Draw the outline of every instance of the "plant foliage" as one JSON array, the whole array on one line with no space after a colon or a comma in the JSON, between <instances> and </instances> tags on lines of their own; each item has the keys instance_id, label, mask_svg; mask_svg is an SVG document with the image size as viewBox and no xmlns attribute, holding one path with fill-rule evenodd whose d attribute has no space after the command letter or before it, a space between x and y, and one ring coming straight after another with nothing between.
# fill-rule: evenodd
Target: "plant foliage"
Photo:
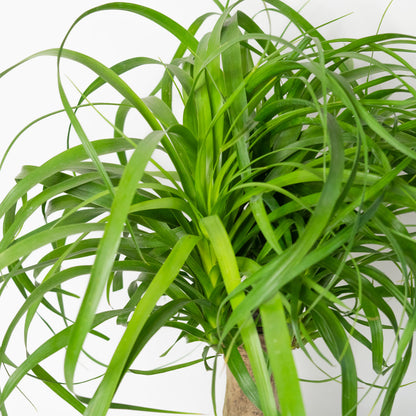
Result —
<instances>
[{"instance_id":1,"label":"plant foliage","mask_svg":"<svg viewBox=\"0 0 416 416\"><path fill-rule=\"evenodd\" d=\"M3 232L0 244L1 294L8 285L15 285L23 297L20 310L11 318L0 347L0 360L12 373L0 392L1 414L6 415L7 398L25 375L34 374L80 413L91 416L104 416L109 408L151 410L131 404L113 403L114 394L127 372L134 372L134 361L151 337L164 325L178 329L180 338L204 342L224 357L248 397L267 415L305 415L292 347L300 348L309 356L311 349L339 364L342 387L342 415L356 416L358 375L350 342L353 338L371 351L374 373L387 376L382 396L381 415L390 415L396 393L408 369L416 320L414 276L416 244L406 214L416 211L416 156L415 87L416 71L405 57L415 51L415 38L396 34L381 34L358 39L326 39L297 12L280 0L265 0L268 14L281 13L299 31L295 39L263 31L255 21L239 9L239 3L219 5L219 13L202 15L187 29L156 10L132 3L108 3L89 10L77 19L60 48L39 52L16 65L41 56L56 56L58 64L58 84L63 107L80 142L37 167L24 167L17 182L0 204ZM92 14L116 10L136 14L155 22L176 37L179 45L170 62L161 62L137 56L109 67L90 57L64 47L73 27ZM127 325L92 399L78 394L74 376L87 334L102 336L98 325L110 320ZM104 85L109 85L123 96L113 118L114 137L91 140L78 116L81 107L97 107L88 98ZM8 358L18 324L23 321L26 336L36 314L46 310L62 319L63 326L18 364ZM96 79L81 95L77 105L71 105L59 76L62 60L76 61L96 74ZM121 75L145 64L164 67L164 73L150 97L139 97ZM42 367L42 361L65 348L64 383L60 383ZM126 118L134 111L149 124L150 134L136 138L125 133ZM127 286L128 301L123 308L102 310L100 304L103 295ZM80 277L87 283L75 317L64 307L73 297L66 284ZM250 378L236 347L244 345L253 369L255 382ZM390 357L383 341L387 330L395 332L396 348ZM37 212L43 212L44 224L30 229L26 225ZM393 280L382 265L393 262L402 277ZM270 375L276 380L281 409L276 409ZM166 168L155 153L163 154L173 168ZM321 339L330 352L323 352L315 340ZM211 23L210 30L200 34L201 25ZM266 351L259 340L264 334ZM402 307L393 309L392 301Z\"/></svg>"}]
</instances>

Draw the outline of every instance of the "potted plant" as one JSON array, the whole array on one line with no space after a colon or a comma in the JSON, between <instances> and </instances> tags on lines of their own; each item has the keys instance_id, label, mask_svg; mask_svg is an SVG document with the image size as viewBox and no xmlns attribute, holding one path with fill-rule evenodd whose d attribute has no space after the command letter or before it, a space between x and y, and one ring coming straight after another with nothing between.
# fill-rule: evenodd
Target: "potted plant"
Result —
<instances>
[{"instance_id":1,"label":"potted plant","mask_svg":"<svg viewBox=\"0 0 416 416\"><path fill-rule=\"evenodd\" d=\"M125 375L134 371L134 361L155 333L164 326L176 328L180 338L202 342L225 358L228 368L249 401L246 409L233 407L233 397L226 397L224 414L305 415L301 390L292 350L299 349L309 356L313 350L324 359L338 361L342 386L341 415L357 415L358 373L350 340L354 339L371 352L374 372L387 380L379 387L382 398L381 415L389 415L410 360L416 313L414 306L415 243L407 215L415 211L415 71L405 56L414 52L414 37L386 33L358 39L327 40L297 12L281 0L265 0L267 12L283 14L300 32L295 39L262 30L254 19L239 10L239 4L214 0L220 13L200 16L187 30L159 11L133 3L108 3L88 10L75 21L60 48L43 51L24 60L46 55L57 57L59 90L64 110L80 142L37 167L26 165L0 206L3 230L0 246L1 289L14 284L24 297L20 309L11 319L0 347L1 362L13 371L1 389L0 408L4 416L8 397L25 375L33 374L82 415L104 416L110 408L145 410L137 405L114 403L113 397ZM90 15L110 9L144 16L168 30L180 43L169 63L136 56L109 67L82 53L66 49L66 41L74 26ZM78 363L88 334L106 338L100 326L110 320L126 326L92 398L85 397L76 390L74 374ZM123 96L111 121L114 137L91 141L78 115L83 107L101 110L89 97L106 84ZM26 336L37 313L42 310L61 319L62 326L18 364L8 356L17 325L23 320ZM62 83L60 68L62 60L76 61L96 73L97 79L71 105ZM141 65L162 65L165 72L150 97L139 97L121 75ZM42 367L42 361L64 348L64 383ZM125 131L126 117L135 111L148 123L149 131L133 136ZM102 296L126 287L127 301L119 308L102 309ZM74 297L71 280L80 278L86 286L74 315L65 307ZM390 356L383 343L386 332L394 332L396 348ZM382 266L389 261L402 273L399 281L393 280ZM45 222L28 230L27 225L35 213L42 212ZM210 30L201 35L198 30L207 20L212 22ZM317 339L327 345L328 353L321 352Z\"/></svg>"}]
</instances>

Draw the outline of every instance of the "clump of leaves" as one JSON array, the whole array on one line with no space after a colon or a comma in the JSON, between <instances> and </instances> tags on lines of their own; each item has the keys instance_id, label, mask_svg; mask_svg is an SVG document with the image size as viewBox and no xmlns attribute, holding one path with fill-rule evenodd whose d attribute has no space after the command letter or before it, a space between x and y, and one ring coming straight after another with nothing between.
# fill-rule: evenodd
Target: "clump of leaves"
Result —
<instances>
[{"instance_id":1,"label":"clump of leaves","mask_svg":"<svg viewBox=\"0 0 416 416\"><path fill-rule=\"evenodd\" d=\"M73 25L93 14L109 10L120 10L146 17L166 29L180 41L171 61L164 63L137 56L109 67L89 56L65 48L66 37L60 48L43 51L27 59L45 55L57 56L58 68L63 59L75 61L95 72L97 79L83 92L76 106L70 104L59 76L58 84L64 110L81 142L37 167L24 167L16 185L0 204L3 232L0 246L1 290L14 283L24 298L0 344L1 363L14 370L1 391L1 411L6 414L5 401L23 377L32 372L83 415L105 416L109 408L147 410L136 405L112 403L115 392L147 342L162 326L174 327L190 341L202 341L227 358L227 363L247 395L268 415L305 415L292 349L294 344L310 356L311 347L326 359L339 361L342 386L342 415L356 415L358 376L350 340L354 338L371 352L374 372L386 376L381 413L389 416L396 393L408 368L416 324L414 303L415 241L405 215L416 211L414 177L416 171L415 70L404 57L416 50L414 37L387 33L358 39L327 40L298 13L280 0L265 0L269 14L282 13L299 31L295 40L264 32L254 20L237 8L241 2L225 6L218 1L219 15L201 15L187 30L158 11L133 3L108 3L85 12ZM74 393L74 373L88 333L104 336L95 328L111 319L127 325L92 399ZM107 83L123 96L113 118L114 137L91 141L77 115L81 106L99 108L88 97ZM24 318L26 335L36 314L46 310L62 319L63 326L18 365L7 357L18 322ZM163 64L164 74L150 97L140 98L121 75L141 65ZM71 296L65 284L81 275L88 283L76 316L70 316L64 306ZM65 383L61 384L42 367L42 361L65 347ZM102 294L128 285L128 302L120 309L99 310ZM132 111L144 118L152 131L144 137L134 138L126 133L125 121ZM383 341L387 330L396 333L396 352L389 358ZM250 379L237 348L242 343L248 354L256 382ZM29 231L20 231L41 210L46 223ZM384 271L383 263L394 263L402 275L398 282ZM269 374L274 374L281 410L277 411ZM215 18L210 31L199 36L200 25ZM322 353L314 340L322 338L330 353ZM32 262L33 254L46 246L48 252ZM258 334L265 334L266 352L262 347ZM156 151L164 152L162 162L154 156ZM391 299L402 306L399 311L393 309ZM163 160L168 160L174 169L164 168ZM113 154L114 162L102 159Z\"/></svg>"}]
</instances>

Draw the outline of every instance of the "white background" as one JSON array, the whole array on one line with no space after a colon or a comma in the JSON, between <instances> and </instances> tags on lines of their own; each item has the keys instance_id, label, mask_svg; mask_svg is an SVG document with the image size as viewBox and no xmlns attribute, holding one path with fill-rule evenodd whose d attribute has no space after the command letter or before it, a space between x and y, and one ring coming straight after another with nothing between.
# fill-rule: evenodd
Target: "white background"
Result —
<instances>
[{"instance_id":1,"label":"white background","mask_svg":"<svg viewBox=\"0 0 416 416\"><path fill-rule=\"evenodd\" d=\"M46 48L57 47L75 18L88 8L105 3L98 0L83 1L23 0L0 4L0 72L30 54ZM88 54L109 65L132 56L147 56L168 61L177 44L172 37L141 17L119 12L105 12L88 18L76 27L66 46ZM56 67L54 58L38 58L0 79L0 154L2 154L13 137L31 120L48 112L61 108L56 85ZM211 373L206 373L201 365L166 376L129 378L129 384L124 387L116 399L143 405L213 414L210 399ZM311 0L302 12L315 26L350 12L354 14L323 29L323 33L329 37L374 35L388 0ZM64 117L58 116L47 122L41 123L23 136L13 149L4 167L0 172L0 199L4 196L22 164L38 164L65 147L66 122ZM9 398L8 407L10 415L72 416L78 413L52 394L39 382L29 380L22 383L22 388L35 405L36 410L18 391ZM303 387L308 416L338 415L340 391L336 382L320 384L305 383ZM213 2L208 0L142 0L140 4L150 6L165 13L186 27L200 14L217 10ZM414 20L416 6L412 0L395 0L382 24L382 31L401 32L416 35ZM409 385L398 396L393 415L409 416L414 414L416 386ZM168 330L151 344L138 364L143 369L161 365L155 357L164 351L165 337L173 336ZM0 331L4 331L7 322L20 301L19 294L10 289L6 298L0 298ZM148 94L158 73L152 69L135 72L135 79L127 77L142 96ZM82 90L94 77L75 65L66 64L63 71ZM320 378L304 358L298 357L299 374L306 378L315 377ZM223 366L221 363L218 385L219 409L223 398L224 378ZM378 392L374 392L369 400L365 401L360 408L360 416L370 414L372 401ZM193 350L194 346L179 345L172 355L173 359ZM90 133L98 137L101 133L98 121L92 116ZM248 11L256 11L261 3L255 0L247 0L245 4ZM359 368L369 368L368 355L362 354L358 363ZM292 0L288 4L298 9L304 1ZM87 376L90 363L86 361L82 370ZM68 94L76 95L70 84L66 82ZM58 361L48 363L50 369L60 365ZM130 412L115 411L112 415L134 414ZM199 358L199 350L190 356ZM275 33L279 33L282 28L276 27ZM0 375L4 379L5 373L1 370ZM378 415L377 409L371 414Z\"/></svg>"}]
</instances>

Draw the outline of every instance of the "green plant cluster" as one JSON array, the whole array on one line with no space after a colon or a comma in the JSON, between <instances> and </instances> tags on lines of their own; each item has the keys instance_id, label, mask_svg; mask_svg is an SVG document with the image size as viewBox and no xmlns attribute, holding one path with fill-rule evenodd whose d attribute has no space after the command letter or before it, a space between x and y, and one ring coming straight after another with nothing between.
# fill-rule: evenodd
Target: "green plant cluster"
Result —
<instances>
[{"instance_id":1,"label":"green plant cluster","mask_svg":"<svg viewBox=\"0 0 416 416\"><path fill-rule=\"evenodd\" d=\"M201 341L226 357L227 363L245 392L267 415L305 415L292 347L323 355L315 339L322 339L330 352L322 358L339 362L342 386L341 415L356 415L358 375L350 342L353 338L371 351L374 372L388 378L381 390L381 415L388 415L409 364L416 321L414 278L416 270L416 245L405 215L416 211L416 190L414 183L416 168L416 71L405 56L415 51L415 37L394 34L380 34L359 39L325 39L320 32L287 4L279 0L265 0L268 14L282 13L298 31L298 37L288 40L285 34L266 33L234 3L225 6L216 0L220 13L199 16L188 30L156 10L132 3L108 3L85 12L73 25L93 14L114 9L140 15L160 25L176 37L180 43L169 63L137 56L109 67L89 56L65 48L66 37L60 48L40 52L24 61L43 55L57 56L58 68L62 60L74 60L94 72L98 78L83 92L76 107L70 104L59 77L58 82L63 108L82 144L67 149L38 167L26 166L0 207L3 229L0 245L1 293L9 285L16 285L23 297L21 307L10 323L0 347L0 361L13 371L0 392L1 414L6 415L6 399L26 374L34 374L83 415L104 416L110 408L145 410L137 405L113 403L115 391L148 341L161 327L172 327L190 341ZM101 335L99 325L110 319L127 326L92 399L74 394L74 374L87 334ZM83 106L98 108L88 97L107 83L123 96L113 119L114 137L91 141L77 115ZM36 313L47 310L62 318L63 327L17 365L8 358L16 327L23 318L27 332ZM140 98L121 75L142 65L162 65L165 72L150 97ZM89 281L75 317L66 315L65 304L72 294L65 289L66 283L80 276ZM42 361L65 348L65 383L60 383L42 367ZM123 309L98 310L102 295L128 286L128 301ZM146 137L132 138L125 131L126 118L132 111L144 118L152 130ZM46 223L30 232L19 231L40 210ZM237 348L241 344L247 350L256 382L250 378ZM389 357L383 341L387 330L396 334L395 353ZM382 268L385 262L394 263L401 274L400 282L392 279ZM153 155L160 150L175 169L166 169ZM28 259L31 254L47 246L47 253L33 265ZM269 375L273 374L281 407L277 411ZM200 26L213 21L210 32L200 34ZM102 161L104 155L114 155L114 162ZM402 306L398 313L392 306L392 300ZM266 351L262 347L259 336L265 337Z\"/></svg>"}]
</instances>

